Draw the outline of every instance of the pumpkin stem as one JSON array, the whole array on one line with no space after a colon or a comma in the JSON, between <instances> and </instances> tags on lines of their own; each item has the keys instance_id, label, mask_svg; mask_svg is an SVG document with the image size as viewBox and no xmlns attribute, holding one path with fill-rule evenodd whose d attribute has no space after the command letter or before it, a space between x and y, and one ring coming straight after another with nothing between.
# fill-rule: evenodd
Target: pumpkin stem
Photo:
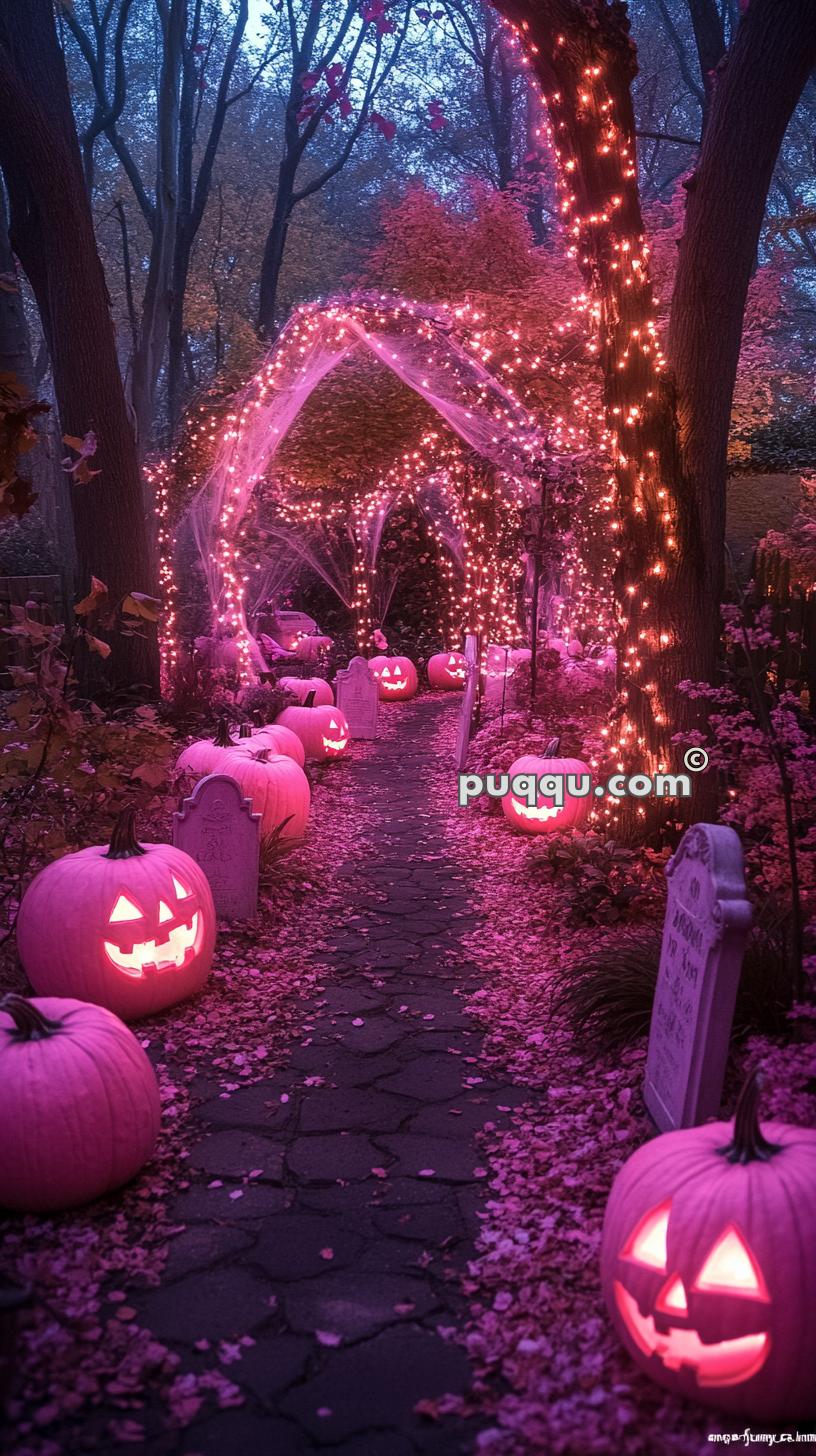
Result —
<instances>
[{"instance_id":1,"label":"pumpkin stem","mask_svg":"<svg viewBox=\"0 0 816 1456\"><path fill-rule=\"evenodd\" d=\"M558 755L560 744L560 736L555 736L547 742L543 752L543 757L553 757Z\"/></svg>"},{"instance_id":2,"label":"pumpkin stem","mask_svg":"<svg viewBox=\"0 0 816 1456\"><path fill-rule=\"evenodd\" d=\"M241 723L239 730L239 737L243 739L250 738L253 733L252 725L247 723Z\"/></svg>"},{"instance_id":3,"label":"pumpkin stem","mask_svg":"<svg viewBox=\"0 0 816 1456\"><path fill-rule=\"evenodd\" d=\"M47 1018L31 1000L14 993L8 993L0 1001L0 1011L6 1012L14 1021L14 1029L8 1032L12 1040L19 1042L25 1042L44 1039L62 1029L62 1021Z\"/></svg>"},{"instance_id":4,"label":"pumpkin stem","mask_svg":"<svg viewBox=\"0 0 816 1456\"><path fill-rule=\"evenodd\" d=\"M252 753L253 760L257 762L266 763L269 759L272 750L268 748L264 748Z\"/></svg>"},{"instance_id":5,"label":"pumpkin stem","mask_svg":"<svg viewBox=\"0 0 816 1456\"><path fill-rule=\"evenodd\" d=\"M761 1084L758 1072L754 1069L745 1082L740 1093L735 1112L732 1142L718 1151L730 1162L744 1164L754 1161L767 1161L782 1149L780 1145L771 1143L762 1132L759 1121L759 1107Z\"/></svg>"},{"instance_id":6,"label":"pumpkin stem","mask_svg":"<svg viewBox=\"0 0 816 1456\"><path fill-rule=\"evenodd\" d=\"M147 851L138 841L135 830L136 810L132 807L128 807L122 810L114 826L109 847L104 857L112 859L124 859L144 855Z\"/></svg>"},{"instance_id":7,"label":"pumpkin stem","mask_svg":"<svg viewBox=\"0 0 816 1456\"><path fill-rule=\"evenodd\" d=\"M316 694L316 690L312 689L306 696L303 701L303 706L311 709L314 705L314 701Z\"/></svg>"},{"instance_id":8,"label":"pumpkin stem","mask_svg":"<svg viewBox=\"0 0 816 1456\"><path fill-rule=\"evenodd\" d=\"M227 719L222 717L218 722L215 733L212 740L214 745L220 748L228 748L232 746L232 741L230 735L230 729Z\"/></svg>"}]
</instances>

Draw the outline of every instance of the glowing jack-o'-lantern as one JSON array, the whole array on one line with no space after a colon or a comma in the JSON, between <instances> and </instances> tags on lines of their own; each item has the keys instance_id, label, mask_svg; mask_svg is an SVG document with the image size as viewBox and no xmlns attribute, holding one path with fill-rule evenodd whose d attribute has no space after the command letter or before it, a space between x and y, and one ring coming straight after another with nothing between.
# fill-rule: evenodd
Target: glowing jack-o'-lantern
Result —
<instances>
[{"instance_id":1,"label":"glowing jack-o'-lantern","mask_svg":"<svg viewBox=\"0 0 816 1456\"><path fill-rule=\"evenodd\" d=\"M547 745L545 756L523 755L514 761L508 772L510 783L518 776L534 777L537 785L536 792L520 793L508 792L501 800L503 813L515 829L526 834L558 833L581 828L586 821L590 808L590 770L587 764L575 758L559 758L554 756L558 750L558 738ZM574 789L587 788L586 795L570 791ZM548 781L551 791L546 792Z\"/></svg>"},{"instance_id":2,"label":"glowing jack-o'-lantern","mask_svg":"<svg viewBox=\"0 0 816 1456\"><path fill-rule=\"evenodd\" d=\"M134 810L128 809L119 818L109 846L94 846L56 860L37 875L24 895L17 921L17 942L21 962L36 992L47 995L68 995L104 1006L127 1020L155 1013L197 992L206 981L211 964L216 928L214 905L206 875L189 855L169 844L139 844L134 831Z\"/></svg>"},{"instance_id":3,"label":"glowing jack-o'-lantern","mask_svg":"<svg viewBox=\"0 0 816 1456\"><path fill-rule=\"evenodd\" d=\"M467 671L467 662L463 653L454 650L454 652L433 654L429 659L427 665L427 672L429 684L432 688L450 691L463 690L466 681Z\"/></svg>"},{"instance_id":4,"label":"glowing jack-o'-lantern","mask_svg":"<svg viewBox=\"0 0 816 1456\"><path fill-rule=\"evenodd\" d=\"M344 714L336 707L307 705L287 708L276 718L276 724L286 727L296 734L302 742L307 758L318 760L337 758L348 750L350 739L349 726Z\"/></svg>"},{"instance_id":5,"label":"glowing jack-o'-lantern","mask_svg":"<svg viewBox=\"0 0 816 1456\"><path fill-rule=\"evenodd\" d=\"M378 686L380 700L387 702L404 701L414 696L418 688L418 677L416 668L409 658L402 656L379 656L369 658L369 669Z\"/></svg>"},{"instance_id":6,"label":"glowing jack-o'-lantern","mask_svg":"<svg viewBox=\"0 0 816 1456\"><path fill-rule=\"evenodd\" d=\"M605 1298L617 1332L639 1366L664 1387L698 1401L759 1420L806 1419L816 1416L816 1391L812 1363L816 1331L816 1132L780 1124L758 1125L756 1078L743 1089L732 1130L723 1122L664 1134L639 1149L618 1173L607 1206L602 1243L602 1278Z\"/></svg>"}]
</instances>

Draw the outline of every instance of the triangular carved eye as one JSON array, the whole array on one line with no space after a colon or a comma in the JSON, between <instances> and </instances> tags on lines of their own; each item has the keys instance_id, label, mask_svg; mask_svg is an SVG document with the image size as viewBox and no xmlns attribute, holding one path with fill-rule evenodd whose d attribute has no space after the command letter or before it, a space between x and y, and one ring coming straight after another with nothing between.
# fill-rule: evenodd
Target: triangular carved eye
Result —
<instances>
[{"instance_id":1,"label":"triangular carved eye","mask_svg":"<svg viewBox=\"0 0 816 1456\"><path fill-rule=\"evenodd\" d=\"M387 666L382 669L382 677L390 677L390 670Z\"/></svg>"},{"instance_id":2,"label":"triangular carved eye","mask_svg":"<svg viewBox=\"0 0 816 1456\"><path fill-rule=\"evenodd\" d=\"M401 677L402 675L401 669L398 664L394 670L394 675L397 677Z\"/></svg>"},{"instance_id":3,"label":"triangular carved eye","mask_svg":"<svg viewBox=\"0 0 816 1456\"><path fill-rule=\"evenodd\" d=\"M662 1272L667 1271L667 1236L671 1202L668 1200L647 1213L638 1225L622 1251L622 1256L634 1262Z\"/></svg>"},{"instance_id":4,"label":"triangular carved eye","mask_svg":"<svg viewBox=\"0 0 816 1456\"><path fill-rule=\"evenodd\" d=\"M114 923L138 920L143 918L143 914L136 905L123 894L119 895L109 918L109 923Z\"/></svg>"},{"instance_id":5,"label":"triangular carved eye","mask_svg":"<svg viewBox=\"0 0 816 1456\"><path fill-rule=\"evenodd\" d=\"M189 897L190 891L183 886L177 878L173 875L171 876L174 889L177 899L181 900Z\"/></svg>"},{"instance_id":6,"label":"triangular carved eye","mask_svg":"<svg viewBox=\"0 0 816 1456\"><path fill-rule=\"evenodd\" d=\"M158 919L160 924L172 920L173 917L172 912L164 901L160 901L158 908Z\"/></svg>"},{"instance_id":7,"label":"triangular carved eye","mask_svg":"<svg viewBox=\"0 0 816 1456\"><path fill-rule=\"evenodd\" d=\"M731 1224L717 1241L704 1262L694 1286L695 1291L724 1292L755 1298L768 1302L769 1298L761 1273L748 1247L735 1227Z\"/></svg>"},{"instance_id":8,"label":"triangular carved eye","mask_svg":"<svg viewBox=\"0 0 816 1456\"><path fill-rule=\"evenodd\" d=\"M656 1302L656 1308L662 1312L688 1315L688 1309L685 1288L679 1276L674 1275L667 1282L661 1291Z\"/></svg>"}]
</instances>

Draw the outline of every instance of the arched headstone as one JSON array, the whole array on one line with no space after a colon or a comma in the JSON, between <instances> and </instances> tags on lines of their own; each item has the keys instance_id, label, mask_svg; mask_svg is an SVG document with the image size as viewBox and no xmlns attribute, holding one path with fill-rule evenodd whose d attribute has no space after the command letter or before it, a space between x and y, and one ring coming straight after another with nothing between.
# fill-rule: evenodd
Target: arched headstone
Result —
<instances>
[{"instance_id":1,"label":"arched headstone","mask_svg":"<svg viewBox=\"0 0 816 1456\"><path fill-rule=\"evenodd\" d=\"M751 920L751 908L745 893L742 846L736 831L724 825L696 824L686 832L667 867L668 897L648 1047L644 1094L647 1107L661 1131L697 1125L719 1113L735 1003L745 944Z\"/></svg>"},{"instance_id":2,"label":"arched headstone","mask_svg":"<svg viewBox=\"0 0 816 1456\"><path fill-rule=\"evenodd\" d=\"M252 919L257 912L261 815L253 812L251 800L244 797L236 781L224 774L211 774L201 779L173 817L173 843L197 861L209 880L218 917L228 920Z\"/></svg>"},{"instance_id":3,"label":"arched headstone","mask_svg":"<svg viewBox=\"0 0 816 1456\"><path fill-rule=\"evenodd\" d=\"M338 708L344 713L349 725L350 736L354 739L365 738L373 739L377 737L379 695L377 685L371 675L367 660L360 656L354 656L346 669L339 670L336 675L336 699Z\"/></svg>"}]
</instances>

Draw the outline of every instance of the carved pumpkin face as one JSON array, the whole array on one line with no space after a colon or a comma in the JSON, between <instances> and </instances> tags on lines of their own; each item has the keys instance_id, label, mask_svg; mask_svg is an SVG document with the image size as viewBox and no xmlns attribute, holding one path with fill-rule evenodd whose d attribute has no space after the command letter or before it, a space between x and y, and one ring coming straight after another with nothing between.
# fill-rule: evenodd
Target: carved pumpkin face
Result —
<instances>
[{"instance_id":1,"label":"carved pumpkin face","mask_svg":"<svg viewBox=\"0 0 816 1456\"><path fill-rule=\"evenodd\" d=\"M431 687L445 691L456 691L464 688L467 674L467 664L463 653L457 651L447 653L443 652L432 655L429 659L427 665L428 680Z\"/></svg>"},{"instance_id":2,"label":"carved pumpkin face","mask_svg":"<svg viewBox=\"0 0 816 1456\"><path fill-rule=\"evenodd\" d=\"M804 1419L816 1412L816 1388L810 1363L816 1331L816 1261L813 1256L812 1211L816 1194L816 1133L779 1124L766 1125L762 1133L773 1142L753 1157L726 1123L718 1123L657 1136L638 1150L617 1175L606 1211L602 1249L602 1279L607 1306L618 1333L637 1364L657 1382L682 1396L757 1419Z\"/></svg>"},{"instance_id":3,"label":"carved pumpkin face","mask_svg":"<svg viewBox=\"0 0 816 1456\"><path fill-rule=\"evenodd\" d=\"M377 656L369 660L369 667L378 685L380 699L387 702L404 701L414 696L418 687L418 679L415 665L405 656Z\"/></svg>"},{"instance_id":4,"label":"carved pumpkin face","mask_svg":"<svg viewBox=\"0 0 816 1456\"><path fill-rule=\"evenodd\" d=\"M531 794L525 795L509 792L501 801L504 814L514 828L525 834L539 834L561 832L582 827L588 816L591 802L590 797L571 793L567 779L570 775L578 788L580 779L591 776L589 768L583 761L570 758L556 758L522 755L509 767L510 784L517 775L534 776L538 784L542 777L557 776L562 786L562 794L536 792L534 803ZM561 796L563 803L556 802Z\"/></svg>"},{"instance_id":5,"label":"carved pumpkin face","mask_svg":"<svg viewBox=\"0 0 816 1456\"><path fill-rule=\"evenodd\" d=\"M349 726L345 716L337 707L321 706L286 708L277 718L276 724L288 728L300 738L307 758L320 760L339 757L347 751L350 739Z\"/></svg>"},{"instance_id":6,"label":"carved pumpkin face","mask_svg":"<svg viewBox=\"0 0 816 1456\"><path fill-rule=\"evenodd\" d=\"M204 932L203 914L191 888L174 874L170 873L168 887L158 902L144 908L130 895L123 890L118 894L108 919L108 939L104 943L104 949L110 963L126 975L137 977L182 968L191 962L199 952Z\"/></svg>"},{"instance_id":7,"label":"carved pumpkin face","mask_svg":"<svg viewBox=\"0 0 816 1456\"><path fill-rule=\"evenodd\" d=\"M688 1285L679 1271L669 1268L667 1247L671 1205L670 1200L647 1212L634 1229L620 1256L633 1269L650 1271L647 1276L638 1276L638 1288L642 1288L647 1278L654 1291L651 1312L643 1315L638 1300L621 1278L615 1281L615 1301L624 1326L642 1354L655 1357L669 1372L687 1368L701 1387L723 1387L745 1381L760 1370L769 1354L770 1336L766 1327L709 1343L701 1341L698 1324L705 1324L705 1299L714 1293L722 1300L752 1301L751 1324L765 1325L769 1297L762 1272L746 1239L734 1223L723 1228ZM743 1323L736 1318L735 1328Z\"/></svg>"},{"instance_id":8,"label":"carved pumpkin face","mask_svg":"<svg viewBox=\"0 0 816 1456\"><path fill-rule=\"evenodd\" d=\"M32 984L40 995L69 995L104 1006L127 1020L154 1013L198 991L208 977L215 938L215 912L207 876L189 855L171 845L138 845L130 824L126 831L118 825L110 848L99 845L62 858L43 869L28 888L21 906L17 928L19 956ZM59 926L58 936L44 934L43 926Z\"/></svg>"}]
</instances>

